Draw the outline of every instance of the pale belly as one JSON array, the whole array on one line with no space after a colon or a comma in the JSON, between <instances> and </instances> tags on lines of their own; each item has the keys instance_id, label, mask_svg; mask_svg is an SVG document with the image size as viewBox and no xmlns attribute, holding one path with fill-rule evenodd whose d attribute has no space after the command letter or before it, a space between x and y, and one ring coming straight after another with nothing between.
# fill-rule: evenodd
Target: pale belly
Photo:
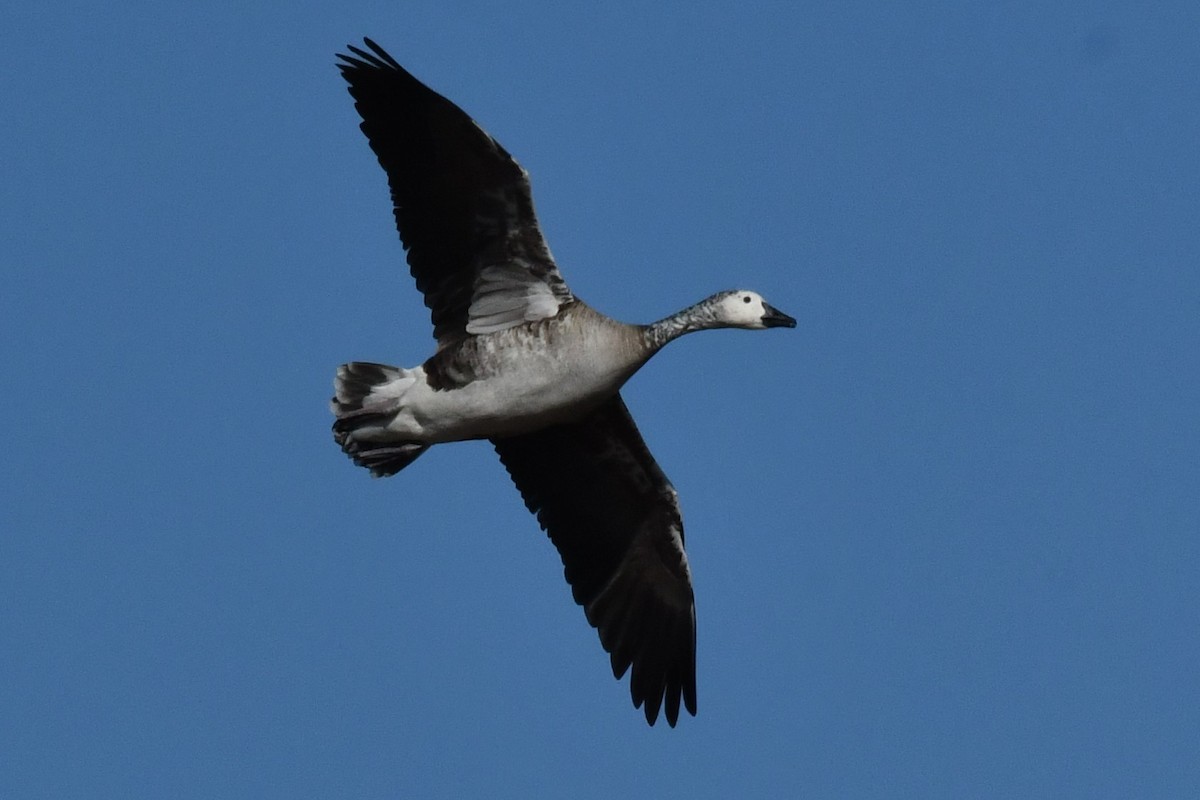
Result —
<instances>
[{"instance_id":1,"label":"pale belly","mask_svg":"<svg viewBox=\"0 0 1200 800\"><path fill-rule=\"evenodd\" d=\"M389 433L398 439L428 443L511 436L582 418L619 390L632 371L595 370L593 366L577 362L518 376L501 374L474 381L460 388L437 391L427 385L422 368L413 370L416 379L400 398L401 408L387 427Z\"/></svg>"}]
</instances>

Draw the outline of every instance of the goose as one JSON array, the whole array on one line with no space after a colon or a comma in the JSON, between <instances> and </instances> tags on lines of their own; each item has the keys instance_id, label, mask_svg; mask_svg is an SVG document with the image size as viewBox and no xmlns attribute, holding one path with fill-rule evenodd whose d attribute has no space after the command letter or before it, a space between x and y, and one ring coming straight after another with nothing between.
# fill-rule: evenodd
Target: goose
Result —
<instances>
[{"instance_id":1,"label":"goose","mask_svg":"<svg viewBox=\"0 0 1200 800\"><path fill-rule=\"evenodd\" d=\"M364 38L366 50L350 45L337 63L362 122L360 126L388 179L396 223L412 275L430 311L437 351L422 364L410 369L369 362L350 362L336 369L333 436L345 454L376 477L398 474L435 443L489 439L528 507L559 552L573 596L598 634L617 681L629 670L632 702L653 726L662 708L669 726L675 727L681 706L696 715L696 620L692 582L677 494L645 444L618 390L664 345L685 334L706 329L795 327L796 321L750 290L723 291L651 325L620 323L592 309L570 291L550 253L535 216L528 173L464 111L417 80L371 39Z\"/></svg>"}]
</instances>

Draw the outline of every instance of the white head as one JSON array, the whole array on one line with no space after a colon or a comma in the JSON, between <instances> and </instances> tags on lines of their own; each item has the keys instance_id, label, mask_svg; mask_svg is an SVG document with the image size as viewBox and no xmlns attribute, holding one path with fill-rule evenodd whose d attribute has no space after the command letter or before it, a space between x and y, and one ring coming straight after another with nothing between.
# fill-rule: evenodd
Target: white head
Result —
<instances>
[{"instance_id":1,"label":"white head","mask_svg":"<svg viewBox=\"0 0 1200 800\"><path fill-rule=\"evenodd\" d=\"M736 290L721 293L710 299L716 319L722 326L752 329L761 329L773 327L796 327L796 320L769 305L758 293L747 290Z\"/></svg>"}]
</instances>

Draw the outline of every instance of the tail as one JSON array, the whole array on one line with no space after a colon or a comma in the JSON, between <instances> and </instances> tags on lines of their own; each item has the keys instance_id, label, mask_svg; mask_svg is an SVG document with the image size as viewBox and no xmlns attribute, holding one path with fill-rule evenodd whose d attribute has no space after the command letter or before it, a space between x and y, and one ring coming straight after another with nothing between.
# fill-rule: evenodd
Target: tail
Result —
<instances>
[{"instance_id":1,"label":"tail","mask_svg":"<svg viewBox=\"0 0 1200 800\"><path fill-rule=\"evenodd\" d=\"M401 408L400 397L415 380L410 370L369 362L352 362L338 367L335 383L335 394L329 406L337 418L333 426L334 440L356 464L368 468L374 477L385 477L397 473L421 455L430 445L413 442L397 441L387 426Z\"/></svg>"}]
</instances>

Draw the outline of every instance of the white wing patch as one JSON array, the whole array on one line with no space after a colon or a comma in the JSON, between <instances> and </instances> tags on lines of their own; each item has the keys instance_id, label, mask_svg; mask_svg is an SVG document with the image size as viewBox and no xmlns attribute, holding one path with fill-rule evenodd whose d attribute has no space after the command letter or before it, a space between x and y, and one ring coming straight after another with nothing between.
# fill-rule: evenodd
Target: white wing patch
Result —
<instances>
[{"instance_id":1,"label":"white wing patch","mask_svg":"<svg viewBox=\"0 0 1200 800\"><path fill-rule=\"evenodd\" d=\"M559 312L559 300L549 285L533 275L529 269L519 261L483 267L479 273L468 312L467 334L484 334L498 332L524 323L554 317Z\"/></svg>"}]
</instances>

